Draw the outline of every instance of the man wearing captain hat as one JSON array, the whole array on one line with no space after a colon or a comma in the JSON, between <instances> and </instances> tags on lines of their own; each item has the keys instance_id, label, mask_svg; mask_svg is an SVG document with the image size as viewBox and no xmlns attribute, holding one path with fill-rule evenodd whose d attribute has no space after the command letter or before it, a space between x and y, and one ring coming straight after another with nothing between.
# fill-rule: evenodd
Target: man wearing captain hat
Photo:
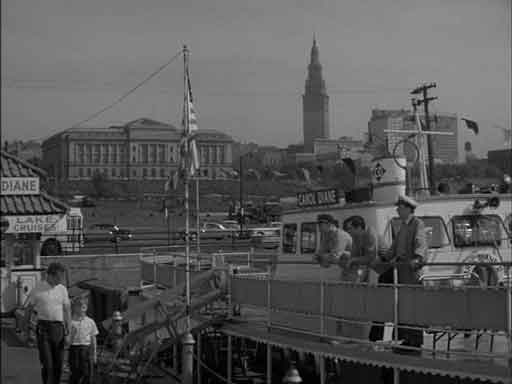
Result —
<instances>
[{"instance_id":1,"label":"man wearing captain hat","mask_svg":"<svg viewBox=\"0 0 512 384\"><path fill-rule=\"evenodd\" d=\"M400 227L397 233L394 234L393 242L388 252L380 258L386 262L397 262L398 278L398 283L413 285L420 284L418 273L426 256L428 247L426 239L426 233L423 221L414 215L414 211L418 207L418 203L413 199L405 195L400 195L396 203L398 215L400 219ZM398 329L398 338L403 341L402 345L414 347L420 347L423 343L423 334L421 330L402 329ZM379 283L393 283L393 268L388 268L379 278ZM383 332L383 329L376 328L371 331L378 333ZM374 333L373 339L380 339Z\"/></svg>"}]
</instances>

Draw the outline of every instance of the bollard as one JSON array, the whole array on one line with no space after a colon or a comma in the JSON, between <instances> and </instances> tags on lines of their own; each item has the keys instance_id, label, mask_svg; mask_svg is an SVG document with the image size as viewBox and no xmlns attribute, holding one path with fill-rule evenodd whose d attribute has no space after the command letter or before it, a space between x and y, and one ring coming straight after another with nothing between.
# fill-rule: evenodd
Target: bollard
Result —
<instances>
[{"instance_id":1,"label":"bollard","mask_svg":"<svg viewBox=\"0 0 512 384\"><path fill-rule=\"evenodd\" d=\"M283 383L291 383L289 384L296 383L302 383L302 379L294 363L292 362L290 366L283 379Z\"/></svg>"},{"instance_id":2,"label":"bollard","mask_svg":"<svg viewBox=\"0 0 512 384\"><path fill-rule=\"evenodd\" d=\"M182 341L183 348L182 355L182 384L193 384L193 362L194 346L195 342L192 334L189 331L184 337Z\"/></svg>"},{"instance_id":3,"label":"bollard","mask_svg":"<svg viewBox=\"0 0 512 384\"><path fill-rule=\"evenodd\" d=\"M117 353L119 352L122 346L123 334L123 318L120 311L114 311L112 318L112 341L114 352Z\"/></svg>"}]
</instances>

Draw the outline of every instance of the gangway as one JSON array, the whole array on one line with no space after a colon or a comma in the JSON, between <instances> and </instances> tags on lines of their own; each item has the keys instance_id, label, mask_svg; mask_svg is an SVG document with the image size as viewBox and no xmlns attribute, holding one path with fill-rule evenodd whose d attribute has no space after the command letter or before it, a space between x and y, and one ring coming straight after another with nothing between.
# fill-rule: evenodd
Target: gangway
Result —
<instances>
[{"instance_id":1,"label":"gangway","mask_svg":"<svg viewBox=\"0 0 512 384\"><path fill-rule=\"evenodd\" d=\"M109 354L105 349L100 359L102 363L98 373L103 382L111 384L142 384L147 376L154 375L156 370L165 376L173 378L176 382L180 382L179 375L175 369L162 369L158 363L159 355L171 349L177 354L177 349L187 331L184 327L182 322L187 315L187 309L183 299L184 282L172 288L162 290L153 294L149 294L147 300L128 308L119 319L111 318L104 321L102 325L111 331L106 341L106 345L111 344L114 352ZM191 315L199 313L206 307L225 296L225 286L219 285L218 275L223 272L211 269L194 277L191 282L193 295L190 310ZM214 325L219 325L219 321L223 318L223 313L217 313L203 321L195 321L192 326L192 332L199 332ZM124 334L122 324L130 320L144 318L143 325ZM148 315L153 318L148 320Z\"/></svg>"}]
</instances>

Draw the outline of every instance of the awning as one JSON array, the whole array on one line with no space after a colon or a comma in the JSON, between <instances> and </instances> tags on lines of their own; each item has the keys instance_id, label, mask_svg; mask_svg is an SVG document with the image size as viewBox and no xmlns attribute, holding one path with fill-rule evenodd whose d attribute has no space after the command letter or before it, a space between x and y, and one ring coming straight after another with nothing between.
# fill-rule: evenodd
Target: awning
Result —
<instances>
[{"instance_id":1,"label":"awning","mask_svg":"<svg viewBox=\"0 0 512 384\"><path fill-rule=\"evenodd\" d=\"M40 215L63 214L68 210L68 206L64 203L54 198L43 192L38 195L2 195L0 198L0 213L2 216L15 215Z\"/></svg>"}]
</instances>

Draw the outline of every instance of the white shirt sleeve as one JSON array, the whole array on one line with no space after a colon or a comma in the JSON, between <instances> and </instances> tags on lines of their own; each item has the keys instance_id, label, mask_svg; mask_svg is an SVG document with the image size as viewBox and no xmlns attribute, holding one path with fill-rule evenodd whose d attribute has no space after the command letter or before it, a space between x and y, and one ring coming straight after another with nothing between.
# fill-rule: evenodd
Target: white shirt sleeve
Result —
<instances>
[{"instance_id":1,"label":"white shirt sleeve","mask_svg":"<svg viewBox=\"0 0 512 384\"><path fill-rule=\"evenodd\" d=\"M66 306L68 306L70 305L70 301L68 292L67 288L63 285L60 285L60 288L62 296L62 304Z\"/></svg>"}]
</instances>

